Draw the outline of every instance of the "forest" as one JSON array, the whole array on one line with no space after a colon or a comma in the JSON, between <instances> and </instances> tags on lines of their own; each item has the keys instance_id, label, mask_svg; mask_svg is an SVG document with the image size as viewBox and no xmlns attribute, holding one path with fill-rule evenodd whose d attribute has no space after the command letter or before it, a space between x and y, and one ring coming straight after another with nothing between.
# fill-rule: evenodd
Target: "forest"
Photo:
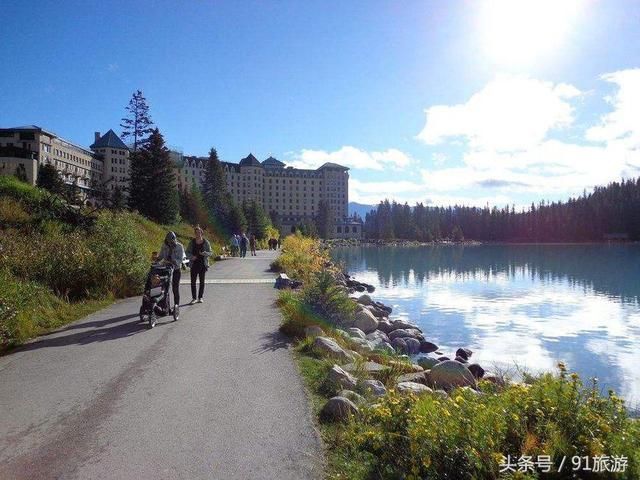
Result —
<instances>
[{"instance_id":1,"label":"forest","mask_svg":"<svg viewBox=\"0 0 640 480\"><path fill-rule=\"evenodd\" d=\"M381 200L377 208L365 215L364 231L367 238L389 240L393 239L414 240L427 242L448 239L457 241L464 240L524 242L573 242L602 241L610 239L623 240L640 240L640 178L624 180L596 188L590 193L584 192L579 198L571 198L564 202L540 202L518 212L513 206L497 207L469 207L463 206L433 207L418 203L414 206Z\"/></svg>"}]
</instances>

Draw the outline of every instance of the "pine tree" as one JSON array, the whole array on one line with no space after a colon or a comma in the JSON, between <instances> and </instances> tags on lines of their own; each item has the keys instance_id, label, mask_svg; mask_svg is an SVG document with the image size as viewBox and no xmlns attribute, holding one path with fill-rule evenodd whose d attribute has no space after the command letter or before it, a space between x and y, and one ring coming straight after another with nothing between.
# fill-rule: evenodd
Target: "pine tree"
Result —
<instances>
[{"instance_id":1,"label":"pine tree","mask_svg":"<svg viewBox=\"0 0 640 480\"><path fill-rule=\"evenodd\" d=\"M140 147L144 146L149 140L148 136L153 132L153 123L149 114L149 107L141 90L137 90L132 96L126 109L129 112L127 117L122 118L121 126L123 129L121 136L122 139L133 138L133 157Z\"/></svg>"},{"instance_id":2,"label":"pine tree","mask_svg":"<svg viewBox=\"0 0 640 480\"><path fill-rule=\"evenodd\" d=\"M63 195L65 191L65 184L56 168L51 163L47 163L39 166L36 184L38 187L43 188L55 194Z\"/></svg>"},{"instance_id":3,"label":"pine tree","mask_svg":"<svg viewBox=\"0 0 640 480\"><path fill-rule=\"evenodd\" d=\"M244 215L242 208L234 202L231 201L227 219L228 225L225 234L234 233L246 232L247 228L247 221Z\"/></svg>"},{"instance_id":4,"label":"pine tree","mask_svg":"<svg viewBox=\"0 0 640 480\"><path fill-rule=\"evenodd\" d=\"M126 207L126 199L122 190L118 185L116 185L111 195L109 200L110 208L117 210L124 210Z\"/></svg>"},{"instance_id":5,"label":"pine tree","mask_svg":"<svg viewBox=\"0 0 640 480\"><path fill-rule=\"evenodd\" d=\"M234 208L232 200L227 190L226 179L224 169L215 149L211 148L209 155L209 160L206 166L204 178L202 185L202 195L206 206L214 222L223 232L226 235L232 232L237 232L238 226L244 223L246 228L246 220L242 222L237 210L232 212Z\"/></svg>"},{"instance_id":6,"label":"pine tree","mask_svg":"<svg viewBox=\"0 0 640 480\"><path fill-rule=\"evenodd\" d=\"M131 184L129 200L130 207L137 210L143 215L160 223L169 224L177 220L179 212L178 192L175 185L175 178L174 169L162 135L157 128L152 132L148 142L136 155L136 161L132 163L131 172Z\"/></svg>"},{"instance_id":7,"label":"pine tree","mask_svg":"<svg viewBox=\"0 0 640 480\"><path fill-rule=\"evenodd\" d=\"M248 231L254 234L258 240L264 239L267 235L268 229L271 225L269 218L260 204L256 200L251 200L243 203L242 209L247 222L247 227Z\"/></svg>"}]
</instances>

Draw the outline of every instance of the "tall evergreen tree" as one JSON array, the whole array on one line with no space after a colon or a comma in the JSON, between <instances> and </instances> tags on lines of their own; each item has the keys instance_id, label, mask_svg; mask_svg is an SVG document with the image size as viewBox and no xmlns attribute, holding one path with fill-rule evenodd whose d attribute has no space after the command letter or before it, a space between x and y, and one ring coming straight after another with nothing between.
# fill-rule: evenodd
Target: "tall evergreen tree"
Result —
<instances>
[{"instance_id":1,"label":"tall evergreen tree","mask_svg":"<svg viewBox=\"0 0 640 480\"><path fill-rule=\"evenodd\" d=\"M258 240L264 239L267 235L267 231L271 224L269 218L259 202L251 200L243 203L243 208L242 208L247 224L247 228L249 232L254 234Z\"/></svg>"},{"instance_id":2,"label":"tall evergreen tree","mask_svg":"<svg viewBox=\"0 0 640 480\"><path fill-rule=\"evenodd\" d=\"M242 223L237 211L231 212L234 207L230 194L227 189L226 179L224 169L219 159L215 148L211 148L208 161L205 169L205 173L201 188L204 201L215 224L225 232L221 232L227 234L238 229L238 225ZM244 223L246 227L246 221Z\"/></svg>"},{"instance_id":3,"label":"tall evergreen tree","mask_svg":"<svg viewBox=\"0 0 640 480\"><path fill-rule=\"evenodd\" d=\"M49 191L56 194L63 195L65 191L65 184L56 168L51 163L46 163L39 166L38 171L36 185Z\"/></svg>"},{"instance_id":4,"label":"tall evergreen tree","mask_svg":"<svg viewBox=\"0 0 640 480\"><path fill-rule=\"evenodd\" d=\"M225 234L234 233L246 232L248 224L242 209L239 205L234 202L231 202L229 207L228 216L226 220L227 224L226 230Z\"/></svg>"},{"instance_id":5,"label":"tall evergreen tree","mask_svg":"<svg viewBox=\"0 0 640 480\"><path fill-rule=\"evenodd\" d=\"M179 211L179 203L174 170L171 160L162 135L157 128L152 132L148 143L136 153L136 161L132 163L129 202L130 207L137 210L143 215L160 223L169 224L177 220Z\"/></svg>"},{"instance_id":6,"label":"tall evergreen tree","mask_svg":"<svg viewBox=\"0 0 640 480\"><path fill-rule=\"evenodd\" d=\"M149 112L149 107L145 98L141 90L137 90L133 94L128 106L126 108L128 115L122 119L121 127L124 128L120 137L124 140L130 137L133 141L133 152L134 156L138 149L146 144L149 140L149 136L153 131L153 124Z\"/></svg>"}]
</instances>

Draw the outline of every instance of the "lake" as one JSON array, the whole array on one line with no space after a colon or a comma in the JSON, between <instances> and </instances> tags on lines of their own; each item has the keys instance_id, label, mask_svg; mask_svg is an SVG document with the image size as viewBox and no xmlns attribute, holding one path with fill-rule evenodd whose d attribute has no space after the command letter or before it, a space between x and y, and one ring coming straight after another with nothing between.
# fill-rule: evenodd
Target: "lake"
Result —
<instances>
[{"instance_id":1,"label":"lake","mask_svg":"<svg viewBox=\"0 0 640 480\"><path fill-rule=\"evenodd\" d=\"M577 371L586 382L591 377L597 377L603 392L612 387L636 409L640 403L640 245L450 245L413 247L351 247L333 249L333 258L346 264L346 270L358 280L376 286L373 298L393 307L391 318L403 318L418 324L424 332L426 339L439 345L442 352L452 358L457 347L470 347L474 353L471 359L489 370L496 368L512 370L515 365L533 372L555 370L558 362L563 361L571 371Z\"/></svg>"}]
</instances>

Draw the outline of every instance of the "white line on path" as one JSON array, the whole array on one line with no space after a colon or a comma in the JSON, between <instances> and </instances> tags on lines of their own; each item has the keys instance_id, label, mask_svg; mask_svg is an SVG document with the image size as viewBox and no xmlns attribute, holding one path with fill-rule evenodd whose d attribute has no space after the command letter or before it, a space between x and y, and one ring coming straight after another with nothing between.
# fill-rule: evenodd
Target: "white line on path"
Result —
<instances>
[{"instance_id":1,"label":"white line on path","mask_svg":"<svg viewBox=\"0 0 640 480\"><path fill-rule=\"evenodd\" d=\"M205 279L205 284L270 284L275 282L275 279L270 279L260 278L258 279ZM181 280L180 284L190 284L190 280Z\"/></svg>"}]
</instances>

